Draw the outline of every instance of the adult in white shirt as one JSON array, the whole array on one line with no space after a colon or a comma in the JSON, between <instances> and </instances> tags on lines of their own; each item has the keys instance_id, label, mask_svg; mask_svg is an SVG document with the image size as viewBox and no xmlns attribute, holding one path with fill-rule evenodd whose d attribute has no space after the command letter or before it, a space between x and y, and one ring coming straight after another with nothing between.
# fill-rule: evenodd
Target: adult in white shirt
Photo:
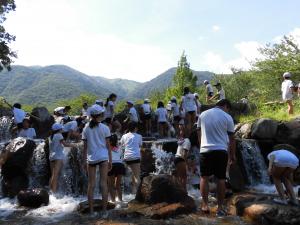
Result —
<instances>
[{"instance_id":1,"label":"adult in white shirt","mask_svg":"<svg viewBox=\"0 0 300 225\"><path fill-rule=\"evenodd\" d=\"M159 101L157 107L157 109L155 113L157 119L159 132L160 137L165 137L167 136L168 122L168 113L165 107L164 106L163 102Z\"/></svg>"},{"instance_id":2,"label":"adult in white shirt","mask_svg":"<svg viewBox=\"0 0 300 225\"><path fill-rule=\"evenodd\" d=\"M211 99L214 95L213 87L212 86L207 79L206 81L205 79L204 83L206 90L206 102L209 103L211 102Z\"/></svg>"},{"instance_id":3,"label":"adult in white shirt","mask_svg":"<svg viewBox=\"0 0 300 225\"><path fill-rule=\"evenodd\" d=\"M272 200L277 203L286 205L288 204L287 200L285 196L285 192L282 183L283 183L290 199L291 203L295 205L300 205L296 197L295 193L293 189L293 174L295 170L299 165L299 160L297 156L293 152L297 153L297 150L292 146L284 144L274 146L273 150L269 155L268 153L269 165L268 172L272 177L276 188L279 195L279 197Z\"/></svg>"},{"instance_id":4,"label":"adult in white shirt","mask_svg":"<svg viewBox=\"0 0 300 225\"><path fill-rule=\"evenodd\" d=\"M138 128L138 124L135 122L130 122L128 125L128 133L124 134L121 139L120 141L120 145L125 149L124 152L124 160L127 165L128 165L132 172L133 178L133 193L136 193L137 188L140 182L140 162L141 156L142 136L138 134L137 135Z\"/></svg>"},{"instance_id":5,"label":"adult in white shirt","mask_svg":"<svg viewBox=\"0 0 300 225\"><path fill-rule=\"evenodd\" d=\"M32 139L36 138L36 134L35 129L30 127L31 123L29 118L25 118L23 121L23 128L19 131L17 135L18 137L22 137L30 139Z\"/></svg>"},{"instance_id":6,"label":"adult in white shirt","mask_svg":"<svg viewBox=\"0 0 300 225\"><path fill-rule=\"evenodd\" d=\"M222 87L221 83L219 82L217 82L214 86L216 87L217 91L217 92L211 99L211 100L215 99L219 101L223 99L225 99L225 92L223 88Z\"/></svg>"},{"instance_id":7,"label":"adult in white shirt","mask_svg":"<svg viewBox=\"0 0 300 225\"><path fill-rule=\"evenodd\" d=\"M232 118L228 113L231 107L231 103L225 99L217 102L216 107L204 112L199 116L197 125L198 131L198 139L201 144L200 151L200 161L201 181L200 185L201 195L203 199L201 209L205 212L209 212L208 203L208 197L209 187L208 183L210 175L213 175L217 178L218 204L217 216L223 216L227 214L224 210L225 187L226 171L228 159L231 164L235 159L235 150L234 127L234 123Z\"/></svg>"},{"instance_id":8,"label":"adult in white shirt","mask_svg":"<svg viewBox=\"0 0 300 225\"><path fill-rule=\"evenodd\" d=\"M105 114L105 122L110 128L111 126L113 121L115 110L115 104L117 97L117 95L113 93L111 94L110 94L106 101L106 103L104 105L106 109Z\"/></svg>"},{"instance_id":9,"label":"adult in white shirt","mask_svg":"<svg viewBox=\"0 0 300 225\"><path fill-rule=\"evenodd\" d=\"M186 134L189 136L192 130L193 123L194 125L196 121L196 110L198 107L198 103L194 95L194 94L191 93L189 88L185 86L184 90L184 94L182 97L181 106L180 104L180 109L184 111L185 113L186 129Z\"/></svg>"},{"instance_id":10,"label":"adult in white shirt","mask_svg":"<svg viewBox=\"0 0 300 225\"><path fill-rule=\"evenodd\" d=\"M104 116L105 109L99 105L93 107L90 111L91 116L91 120L85 127L83 131L84 149L83 153L84 159L83 158L85 168L87 163L88 177L88 197L90 213L94 213L93 202L94 200L93 195L95 186L96 178L96 167L99 166L100 178L100 184L102 196L104 216L107 214L108 190L107 186L108 178L108 172L112 167L112 155L111 153L109 139L111 135L109 127L100 122L103 120Z\"/></svg>"},{"instance_id":11,"label":"adult in white shirt","mask_svg":"<svg viewBox=\"0 0 300 225\"><path fill-rule=\"evenodd\" d=\"M293 114L293 101L292 103L293 95L293 90L294 86L292 81L291 80L291 73L287 72L286 71L283 75L283 77L284 81L283 81L281 86L282 96L283 101L287 103L288 105L288 113L289 115Z\"/></svg>"},{"instance_id":12,"label":"adult in white shirt","mask_svg":"<svg viewBox=\"0 0 300 225\"><path fill-rule=\"evenodd\" d=\"M142 116L143 120L142 118L143 123L145 126L145 130L146 136L150 136L151 134L151 118L152 114L151 116L152 111L150 103L150 101L149 99L145 99L144 102L145 103L141 105L142 112Z\"/></svg>"}]
</instances>

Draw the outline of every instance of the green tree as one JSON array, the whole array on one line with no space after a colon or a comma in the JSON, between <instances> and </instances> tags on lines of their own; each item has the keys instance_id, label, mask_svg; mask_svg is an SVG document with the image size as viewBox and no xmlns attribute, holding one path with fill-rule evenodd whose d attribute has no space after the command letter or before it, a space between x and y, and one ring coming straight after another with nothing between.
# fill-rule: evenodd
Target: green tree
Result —
<instances>
[{"instance_id":1,"label":"green tree","mask_svg":"<svg viewBox=\"0 0 300 225\"><path fill-rule=\"evenodd\" d=\"M172 96L180 97L183 93L184 87L189 87L193 92L196 88L197 84L197 77L194 75L192 70L190 69L190 65L187 60L187 55L186 57L185 52L183 52L178 63L178 66L175 74L173 80L173 85L166 90L166 97L168 100Z\"/></svg>"},{"instance_id":2,"label":"green tree","mask_svg":"<svg viewBox=\"0 0 300 225\"><path fill-rule=\"evenodd\" d=\"M0 0L0 71L2 71L4 67L5 68L9 70L11 70L10 66L13 61L14 60L12 59L17 57L16 52L12 51L9 46L9 44L13 41L15 41L15 36L12 35L7 32L6 31L3 25L3 24L6 19L6 14L10 12L10 11L14 11L16 7L14 0Z\"/></svg>"}]
</instances>

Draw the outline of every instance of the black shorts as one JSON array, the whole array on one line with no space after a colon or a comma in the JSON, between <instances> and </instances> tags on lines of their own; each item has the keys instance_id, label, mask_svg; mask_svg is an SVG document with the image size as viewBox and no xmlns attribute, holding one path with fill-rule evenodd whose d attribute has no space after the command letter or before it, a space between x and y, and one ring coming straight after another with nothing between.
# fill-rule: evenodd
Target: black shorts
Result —
<instances>
[{"instance_id":1,"label":"black shorts","mask_svg":"<svg viewBox=\"0 0 300 225\"><path fill-rule=\"evenodd\" d=\"M96 163L89 163L88 165L92 167L96 167L98 164L100 166L101 165L106 162L107 162L107 160L103 160L105 161L101 161Z\"/></svg>"},{"instance_id":2,"label":"black shorts","mask_svg":"<svg viewBox=\"0 0 300 225\"><path fill-rule=\"evenodd\" d=\"M112 122L112 118L106 118L103 122L107 124L111 124Z\"/></svg>"},{"instance_id":3,"label":"black shorts","mask_svg":"<svg viewBox=\"0 0 300 225\"><path fill-rule=\"evenodd\" d=\"M195 111L188 111L187 113L191 115L194 115L195 113Z\"/></svg>"},{"instance_id":4,"label":"black shorts","mask_svg":"<svg viewBox=\"0 0 300 225\"><path fill-rule=\"evenodd\" d=\"M214 150L212 151L207 152L203 153L200 153L200 168L201 176L209 176L214 175L216 178L221 179L225 179L226 177L226 167L227 169L228 156L227 151L223 150Z\"/></svg>"},{"instance_id":5,"label":"black shorts","mask_svg":"<svg viewBox=\"0 0 300 225\"><path fill-rule=\"evenodd\" d=\"M209 92L208 95L208 97L213 97L213 92Z\"/></svg>"},{"instance_id":6,"label":"black shorts","mask_svg":"<svg viewBox=\"0 0 300 225\"><path fill-rule=\"evenodd\" d=\"M145 114L143 119L146 120L151 120L151 114Z\"/></svg>"},{"instance_id":7,"label":"black shorts","mask_svg":"<svg viewBox=\"0 0 300 225\"><path fill-rule=\"evenodd\" d=\"M181 119L181 117L179 116L174 116L173 120L176 122L179 122Z\"/></svg>"},{"instance_id":8,"label":"black shorts","mask_svg":"<svg viewBox=\"0 0 300 225\"><path fill-rule=\"evenodd\" d=\"M126 170L124 164L122 163L113 163L112 165L112 169L108 172L108 176L113 176L115 177L120 175L124 175L126 174Z\"/></svg>"},{"instance_id":9,"label":"black shorts","mask_svg":"<svg viewBox=\"0 0 300 225\"><path fill-rule=\"evenodd\" d=\"M168 123L166 122L159 122L160 125L166 125Z\"/></svg>"},{"instance_id":10,"label":"black shorts","mask_svg":"<svg viewBox=\"0 0 300 225\"><path fill-rule=\"evenodd\" d=\"M179 157L175 157L174 161L175 167L178 163L182 162L186 162L185 161L183 158Z\"/></svg>"},{"instance_id":11,"label":"black shorts","mask_svg":"<svg viewBox=\"0 0 300 225\"><path fill-rule=\"evenodd\" d=\"M124 162L128 165L137 164L135 163L140 163L140 159L135 159L137 160L129 160Z\"/></svg>"},{"instance_id":12,"label":"black shorts","mask_svg":"<svg viewBox=\"0 0 300 225\"><path fill-rule=\"evenodd\" d=\"M16 125L18 129L22 129L23 127L23 123L20 123L16 124Z\"/></svg>"}]
</instances>

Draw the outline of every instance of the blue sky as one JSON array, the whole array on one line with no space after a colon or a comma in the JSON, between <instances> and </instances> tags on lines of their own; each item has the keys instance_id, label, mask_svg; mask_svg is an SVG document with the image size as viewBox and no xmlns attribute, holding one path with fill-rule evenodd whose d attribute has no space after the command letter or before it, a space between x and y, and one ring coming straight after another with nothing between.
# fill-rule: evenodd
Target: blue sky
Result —
<instances>
[{"instance_id":1,"label":"blue sky","mask_svg":"<svg viewBox=\"0 0 300 225\"><path fill-rule=\"evenodd\" d=\"M192 68L196 70L207 70L219 73L228 73L232 66L245 69L249 68L249 62L260 56L256 48L270 42L276 42L282 35L291 34L300 42L300 15L297 11L300 7L300 1L294 0L262 0L243 1L233 0L212 0L208 1L198 0L51 0L16 0L17 8L16 12L10 14L5 25L8 31L16 35L18 40L11 46L18 51L19 58L14 63L24 65L38 65L65 64L90 75L97 75L112 78L118 77L142 81L151 79L176 64L183 50L185 50Z\"/></svg>"}]
</instances>

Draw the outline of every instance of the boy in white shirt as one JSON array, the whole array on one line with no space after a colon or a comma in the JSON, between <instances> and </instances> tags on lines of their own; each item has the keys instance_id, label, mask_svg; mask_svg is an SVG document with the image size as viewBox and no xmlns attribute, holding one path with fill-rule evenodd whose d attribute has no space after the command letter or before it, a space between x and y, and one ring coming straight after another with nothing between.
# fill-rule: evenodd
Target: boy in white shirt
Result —
<instances>
[{"instance_id":1,"label":"boy in white shirt","mask_svg":"<svg viewBox=\"0 0 300 225\"><path fill-rule=\"evenodd\" d=\"M281 86L282 96L283 101L287 103L288 105L288 113L289 115L293 114L293 101L292 103L293 95L293 88L294 86L292 81L291 80L291 73L287 72L286 71L283 75L284 81L283 81Z\"/></svg>"}]
</instances>

